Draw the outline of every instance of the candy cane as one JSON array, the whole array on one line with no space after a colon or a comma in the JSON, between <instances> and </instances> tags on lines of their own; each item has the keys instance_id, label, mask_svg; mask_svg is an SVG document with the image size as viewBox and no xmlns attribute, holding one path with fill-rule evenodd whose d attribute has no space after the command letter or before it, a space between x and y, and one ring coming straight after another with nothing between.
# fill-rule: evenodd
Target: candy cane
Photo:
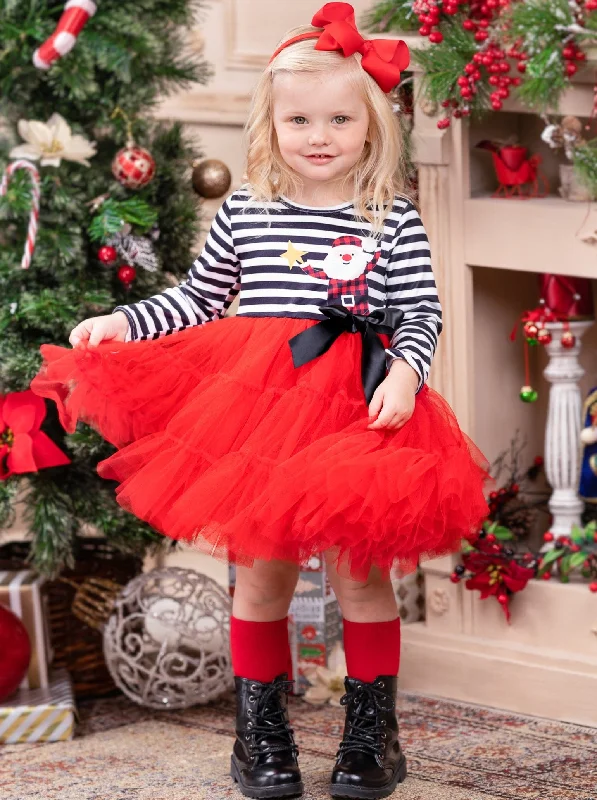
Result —
<instances>
[{"instance_id":1,"label":"candy cane","mask_svg":"<svg viewBox=\"0 0 597 800\"><path fill-rule=\"evenodd\" d=\"M69 52L74 45L78 36L90 17L94 15L97 8L96 3L91 0L68 0L54 32L34 53L33 62L37 68L47 70L54 61Z\"/></svg>"},{"instance_id":2,"label":"candy cane","mask_svg":"<svg viewBox=\"0 0 597 800\"><path fill-rule=\"evenodd\" d=\"M22 269L28 269L30 265L35 246L38 224L40 201L40 177L37 169L35 165L27 160L21 159L10 163L6 168L0 186L0 197L4 196L7 192L9 180L18 169L23 169L28 170L32 184L32 192L33 200L29 223L26 243L21 265Z\"/></svg>"}]
</instances>

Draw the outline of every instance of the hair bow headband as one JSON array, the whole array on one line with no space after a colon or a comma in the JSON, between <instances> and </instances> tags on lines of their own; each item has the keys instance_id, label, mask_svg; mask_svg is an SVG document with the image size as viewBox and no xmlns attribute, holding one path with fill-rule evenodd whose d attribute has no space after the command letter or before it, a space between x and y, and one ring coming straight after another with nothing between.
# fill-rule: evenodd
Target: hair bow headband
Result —
<instances>
[{"instance_id":1,"label":"hair bow headband","mask_svg":"<svg viewBox=\"0 0 597 800\"><path fill-rule=\"evenodd\" d=\"M357 52L362 55L361 64L363 68L378 84L383 91L387 93L399 83L401 73L408 66L410 58L408 48L404 41L384 39L366 40L360 34L356 26L354 9L348 2L328 2L313 16L311 24L315 27L323 28L322 33L310 32L296 36L283 43L274 53L269 63L284 49L290 45L306 39L318 39L314 49L324 51L340 51L346 58Z\"/></svg>"}]
</instances>

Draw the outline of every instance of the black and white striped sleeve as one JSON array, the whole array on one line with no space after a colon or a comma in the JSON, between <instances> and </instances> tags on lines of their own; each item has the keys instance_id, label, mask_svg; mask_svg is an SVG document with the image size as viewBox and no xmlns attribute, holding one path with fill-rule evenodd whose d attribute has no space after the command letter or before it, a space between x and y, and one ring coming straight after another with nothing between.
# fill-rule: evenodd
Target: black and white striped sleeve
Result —
<instances>
[{"instance_id":1,"label":"black and white striped sleeve","mask_svg":"<svg viewBox=\"0 0 597 800\"><path fill-rule=\"evenodd\" d=\"M394 333L388 350L389 362L397 358L405 359L420 376L418 391L427 380L438 337L442 329L442 312L431 264L429 241L418 212L410 201L404 209L399 222L392 252L387 264L386 283L387 302L389 306L396 306L404 311L404 318L398 330Z\"/></svg>"},{"instance_id":2,"label":"black and white striped sleeve","mask_svg":"<svg viewBox=\"0 0 597 800\"><path fill-rule=\"evenodd\" d=\"M240 290L240 262L236 255L232 236L229 201L226 200L214 219L202 252L189 270L186 280L176 287L171 288L140 302L117 307L114 311L124 311L129 321L129 331L125 341L154 339L217 319L223 316Z\"/></svg>"}]
</instances>

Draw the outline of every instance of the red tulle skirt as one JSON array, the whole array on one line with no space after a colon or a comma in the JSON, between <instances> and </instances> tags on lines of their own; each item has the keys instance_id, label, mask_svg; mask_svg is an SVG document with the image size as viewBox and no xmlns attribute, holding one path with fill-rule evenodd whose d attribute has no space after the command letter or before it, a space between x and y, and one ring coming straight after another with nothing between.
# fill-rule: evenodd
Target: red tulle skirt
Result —
<instances>
[{"instance_id":1,"label":"red tulle skirt","mask_svg":"<svg viewBox=\"0 0 597 800\"><path fill-rule=\"evenodd\" d=\"M343 333L326 354L297 369L293 365L288 340L315 322L309 320L236 316L151 341L102 344L96 348L42 345L43 367L32 383L33 392L56 401L63 426L71 433L79 419L91 425L119 450L97 466L100 476L118 481L117 503L169 537L190 543L212 554L249 566L256 559L281 559L305 563L310 556L328 550L358 578L363 578L372 566L408 572L421 560L456 551L462 540L477 531L487 512L483 489L487 474L484 457L461 431L450 407L437 393L425 386L417 396L413 417L398 431L368 430L368 411L360 379L361 335Z\"/></svg>"}]
</instances>

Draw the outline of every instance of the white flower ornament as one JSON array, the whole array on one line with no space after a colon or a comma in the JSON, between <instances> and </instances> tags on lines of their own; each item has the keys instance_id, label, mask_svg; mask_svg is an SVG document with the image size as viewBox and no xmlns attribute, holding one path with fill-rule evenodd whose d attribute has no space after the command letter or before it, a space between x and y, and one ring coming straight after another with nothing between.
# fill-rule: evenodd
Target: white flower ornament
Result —
<instances>
[{"instance_id":1,"label":"white flower ornament","mask_svg":"<svg viewBox=\"0 0 597 800\"><path fill-rule=\"evenodd\" d=\"M60 166L62 159L76 162L87 166L91 166L87 159L96 153L95 143L90 142L82 136L77 134L73 135L69 125L61 115L54 113L47 122L20 120L18 124L19 133L26 143L13 148L10 153L11 158L21 158L40 161L40 166Z\"/></svg>"}]
</instances>

